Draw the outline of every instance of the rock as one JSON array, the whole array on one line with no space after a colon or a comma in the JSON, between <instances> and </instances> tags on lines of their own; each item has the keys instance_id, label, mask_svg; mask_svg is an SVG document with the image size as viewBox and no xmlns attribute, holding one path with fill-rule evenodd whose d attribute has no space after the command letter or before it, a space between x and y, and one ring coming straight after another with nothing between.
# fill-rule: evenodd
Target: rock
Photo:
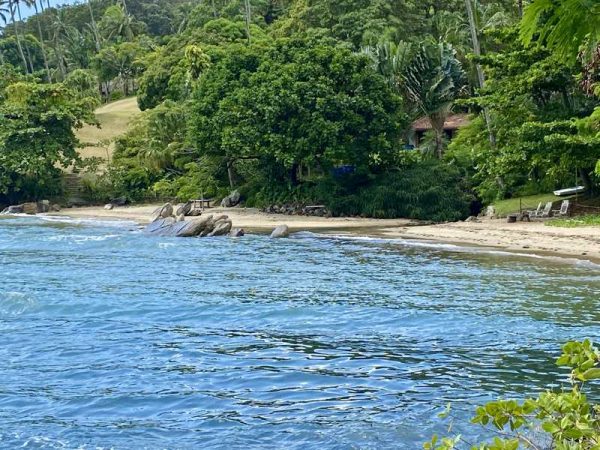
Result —
<instances>
[{"instance_id":1,"label":"rock","mask_svg":"<svg viewBox=\"0 0 600 450\"><path fill-rule=\"evenodd\" d=\"M245 231L243 229L239 228L233 228L230 232L229 236L232 237L242 237L245 235Z\"/></svg>"},{"instance_id":2,"label":"rock","mask_svg":"<svg viewBox=\"0 0 600 450\"><path fill-rule=\"evenodd\" d=\"M178 216L177 214L176 220L177 222L181 222L185 221L185 215L183 214L179 214Z\"/></svg>"},{"instance_id":3,"label":"rock","mask_svg":"<svg viewBox=\"0 0 600 450\"><path fill-rule=\"evenodd\" d=\"M189 215L192 209L192 202L187 201L189 202L185 203L182 203L178 205L175 209L175 216L179 216L183 214L185 216Z\"/></svg>"},{"instance_id":4,"label":"rock","mask_svg":"<svg viewBox=\"0 0 600 450\"><path fill-rule=\"evenodd\" d=\"M280 225L274 229L270 236L270 238L285 238L289 237L289 227L286 225Z\"/></svg>"},{"instance_id":5,"label":"rock","mask_svg":"<svg viewBox=\"0 0 600 450\"><path fill-rule=\"evenodd\" d=\"M465 221L466 223L475 222L480 222L480 221L477 217L473 216L468 217Z\"/></svg>"},{"instance_id":6,"label":"rock","mask_svg":"<svg viewBox=\"0 0 600 450\"><path fill-rule=\"evenodd\" d=\"M172 217L173 213L173 206L169 203L167 203L162 206L156 209L153 213L151 217L151 222L158 221L156 220Z\"/></svg>"},{"instance_id":7,"label":"rock","mask_svg":"<svg viewBox=\"0 0 600 450\"><path fill-rule=\"evenodd\" d=\"M57 204L53 204L51 207L51 211L55 212L59 212L61 211L61 207Z\"/></svg>"},{"instance_id":8,"label":"rock","mask_svg":"<svg viewBox=\"0 0 600 450\"><path fill-rule=\"evenodd\" d=\"M111 203L107 204L104 207L105 210L112 210L114 207L115 206Z\"/></svg>"},{"instance_id":9,"label":"rock","mask_svg":"<svg viewBox=\"0 0 600 450\"><path fill-rule=\"evenodd\" d=\"M232 222L229 220L223 220L215 223L215 226L212 232L208 235L209 237L218 236L228 235L230 232L232 228Z\"/></svg>"},{"instance_id":10,"label":"rock","mask_svg":"<svg viewBox=\"0 0 600 450\"><path fill-rule=\"evenodd\" d=\"M23 205L12 205L14 206L10 206L2 211L2 214L22 214L24 213L24 209Z\"/></svg>"},{"instance_id":11,"label":"rock","mask_svg":"<svg viewBox=\"0 0 600 450\"><path fill-rule=\"evenodd\" d=\"M127 203L128 202L126 197L121 197L111 200L111 202L109 202L115 206L125 206Z\"/></svg>"},{"instance_id":12,"label":"rock","mask_svg":"<svg viewBox=\"0 0 600 450\"><path fill-rule=\"evenodd\" d=\"M215 223L216 222L224 220L228 220L229 218L229 216L227 215L221 215L214 218Z\"/></svg>"},{"instance_id":13,"label":"rock","mask_svg":"<svg viewBox=\"0 0 600 450\"><path fill-rule=\"evenodd\" d=\"M212 216L208 216L200 219L196 219L186 222L181 222L177 224L185 224L177 230L175 236L180 237L194 237L198 236L202 233L210 226L212 231Z\"/></svg>"},{"instance_id":14,"label":"rock","mask_svg":"<svg viewBox=\"0 0 600 450\"><path fill-rule=\"evenodd\" d=\"M38 210L38 204L33 202L23 203L23 212L26 214L33 215L37 214Z\"/></svg>"},{"instance_id":15,"label":"rock","mask_svg":"<svg viewBox=\"0 0 600 450\"><path fill-rule=\"evenodd\" d=\"M241 194L236 190L229 195L223 199L221 203L221 207L227 207L225 208L237 206L240 203L241 199Z\"/></svg>"},{"instance_id":16,"label":"rock","mask_svg":"<svg viewBox=\"0 0 600 450\"><path fill-rule=\"evenodd\" d=\"M38 202L37 203L37 213L46 213L50 212L50 202L47 200L43 200Z\"/></svg>"},{"instance_id":17,"label":"rock","mask_svg":"<svg viewBox=\"0 0 600 450\"><path fill-rule=\"evenodd\" d=\"M169 236L171 232L171 228L175 223L175 219L171 217L167 218L160 218L154 221L144 228L144 233L150 234L159 235Z\"/></svg>"}]
</instances>

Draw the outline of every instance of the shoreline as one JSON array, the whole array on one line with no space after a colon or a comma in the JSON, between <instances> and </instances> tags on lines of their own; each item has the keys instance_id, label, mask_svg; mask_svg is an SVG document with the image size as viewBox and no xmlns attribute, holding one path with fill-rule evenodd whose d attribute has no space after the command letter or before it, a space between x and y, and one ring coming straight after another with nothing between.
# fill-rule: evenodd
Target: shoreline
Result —
<instances>
[{"instance_id":1,"label":"shoreline","mask_svg":"<svg viewBox=\"0 0 600 450\"><path fill-rule=\"evenodd\" d=\"M461 222L430 225L419 225L417 221L406 219L329 218L306 216L291 216L265 213L253 208L238 208L210 208L204 213L217 215L226 214L232 219L234 226L255 233L270 233L277 225L287 224L292 232L310 231L328 234L343 233L352 236L360 236L387 239L407 239L492 249L524 254L537 254L543 256L566 257L600 263L600 227L564 228L548 227L542 222L521 222L510 224L501 219L486 219L476 222ZM92 207L70 208L50 215L84 219L134 221L141 225L147 224L152 213L159 205L144 205L138 206L116 207L112 210L106 210L102 207Z\"/></svg>"}]
</instances>

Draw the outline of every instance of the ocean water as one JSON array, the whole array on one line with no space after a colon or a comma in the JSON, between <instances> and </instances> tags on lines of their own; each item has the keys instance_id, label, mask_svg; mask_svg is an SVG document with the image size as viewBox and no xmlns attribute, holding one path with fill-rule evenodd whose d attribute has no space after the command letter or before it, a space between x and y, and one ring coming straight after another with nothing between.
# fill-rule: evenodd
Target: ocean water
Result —
<instances>
[{"instance_id":1,"label":"ocean water","mask_svg":"<svg viewBox=\"0 0 600 450\"><path fill-rule=\"evenodd\" d=\"M565 373L553 364L564 340L600 337L600 267L590 264L423 243L298 234L287 240L272 241L265 237L182 239L144 236L134 224L31 218L0 218L0 448L130 449L265 448L306 449L417 449L435 433L444 434L448 424L436 417L448 402L453 403L455 430L474 440L483 436L478 428L465 426L476 405L494 398L521 398L566 382Z\"/></svg>"}]
</instances>

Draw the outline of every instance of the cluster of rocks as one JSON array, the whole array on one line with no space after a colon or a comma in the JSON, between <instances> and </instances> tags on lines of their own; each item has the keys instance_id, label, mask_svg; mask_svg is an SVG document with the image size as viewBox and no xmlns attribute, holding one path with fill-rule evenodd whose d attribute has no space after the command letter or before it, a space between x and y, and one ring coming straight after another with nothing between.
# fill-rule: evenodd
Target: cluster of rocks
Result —
<instances>
[{"instance_id":1,"label":"cluster of rocks","mask_svg":"<svg viewBox=\"0 0 600 450\"><path fill-rule=\"evenodd\" d=\"M145 228L144 233L161 236L184 237L203 237L224 236L241 237L245 234L243 229L233 228L232 222L227 215L215 216L211 215L187 221L185 220L186 212L190 212L184 204L180 205L175 208L169 202L153 212L151 219L151 223Z\"/></svg>"},{"instance_id":2,"label":"cluster of rocks","mask_svg":"<svg viewBox=\"0 0 600 450\"><path fill-rule=\"evenodd\" d=\"M53 212L57 212L61 210L60 206L55 204L53 205L47 200L43 200L38 202L29 202L18 205L9 206L3 210L0 214L28 214L32 215Z\"/></svg>"},{"instance_id":3,"label":"cluster of rocks","mask_svg":"<svg viewBox=\"0 0 600 450\"><path fill-rule=\"evenodd\" d=\"M331 217L331 213L325 206L321 205L309 206L297 204L286 204L282 205L270 205L261 211L271 214L298 215L301 216L330 217Z\"/></svg>"}]
</instances>

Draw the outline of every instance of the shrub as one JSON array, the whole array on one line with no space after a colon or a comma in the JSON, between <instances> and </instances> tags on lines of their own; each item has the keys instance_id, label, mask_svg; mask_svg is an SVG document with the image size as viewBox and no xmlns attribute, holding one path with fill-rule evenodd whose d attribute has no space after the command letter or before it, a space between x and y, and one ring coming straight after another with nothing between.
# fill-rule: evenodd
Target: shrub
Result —
<instances>
[{"instance_id":1,"label":"shrub","mask_svg":"<svg viewBox=\"0 0 600 450\"><path fill-rule=\"evenodd\" d=\"M472 422L492 429L497 435L491 442L475 446L465 443L460 436L440 439L435 435L431 441L424 444L424 449L431 450L473 449L486 450L496 450L539 449L546 448L560 450L591 450L600 448L600 406L589 401L583 390L591 382L600 378L600 351L587 340L583 342L569 342L563 346L561 355L556 362L559 367L570 367L570 388L557 391L545 391L536 398L522 401L508 400L494 401L478 408ZM444 418L452 415L449 408L439 416Z\"/></svg>"}]
</instances>

